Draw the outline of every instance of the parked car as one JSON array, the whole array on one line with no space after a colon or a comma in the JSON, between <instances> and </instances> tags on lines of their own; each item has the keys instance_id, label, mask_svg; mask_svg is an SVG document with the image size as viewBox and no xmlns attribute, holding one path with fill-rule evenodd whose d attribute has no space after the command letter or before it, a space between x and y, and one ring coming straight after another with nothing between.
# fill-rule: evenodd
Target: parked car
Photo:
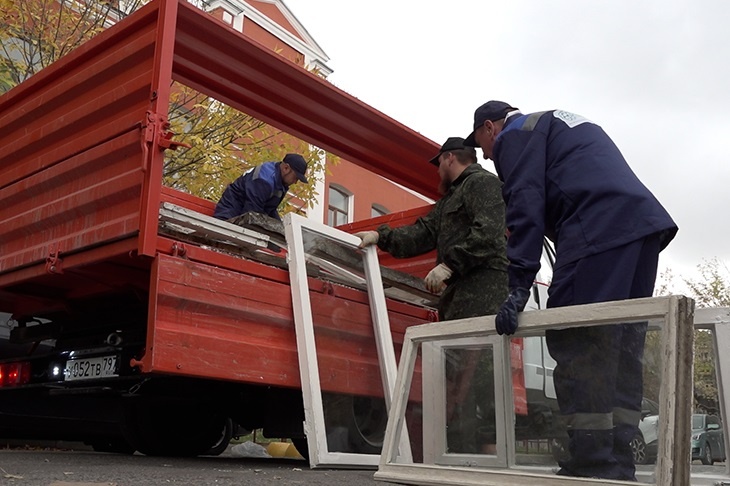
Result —
<instances>
[{"instance_id":1,"label":"parked car","mask_svg":"<svg viewBox=\"0 0 730 486\"><path fill-rule=\"evenodd\" d=\"M700 414L694 414L692 417L692 434L691 441L692 461L700 459L703 465L712 465L715 461L724 462L726 458L725 453L724 435L720 418L714 415Z\"/></svg>"},{"instance_id":2,"label":"parked car","mask_svg":"<svg viewBox=\"0 0 730 486\"><path fill-rule=\"evenodd\" d=\"M648 464L656 461L658 449L658 433L659 405L655 402L646 398L642 398L642 418L639 424L639 431L631 442L631 445L635 464Z\"/></svg>"}]
</instances>

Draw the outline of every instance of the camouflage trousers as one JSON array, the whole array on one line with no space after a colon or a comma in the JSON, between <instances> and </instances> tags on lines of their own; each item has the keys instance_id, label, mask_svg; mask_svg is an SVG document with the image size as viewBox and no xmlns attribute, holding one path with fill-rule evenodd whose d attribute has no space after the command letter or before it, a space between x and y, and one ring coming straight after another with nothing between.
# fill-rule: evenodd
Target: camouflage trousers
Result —
<instances>
[{"instance_id":1,"label":"camouflage trousers","mask_svg":"<svg viewBox=\"0 0 730 486\"><path fill-rule=\"evenodd\" d=\"M500 271L487 268L477 268L459 278L445 289L439 301L439 320L444 321L486 315L494 315L508 295L508 279L506 271Z\"/></svg>"}]
</instances>

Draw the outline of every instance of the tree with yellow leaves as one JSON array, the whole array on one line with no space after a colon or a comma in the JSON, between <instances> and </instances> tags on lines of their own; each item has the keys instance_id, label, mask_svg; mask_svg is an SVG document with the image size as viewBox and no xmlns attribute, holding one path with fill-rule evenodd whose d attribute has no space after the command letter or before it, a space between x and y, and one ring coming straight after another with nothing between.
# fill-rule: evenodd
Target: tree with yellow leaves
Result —
<instances>
[{"instance_id":1,"label":"tree with yellow leaves","mask_svg":"<svg viewBox=\"0 0 730 486\"><path fill-rule=\"evenodd\" d=\"M175 83L172 90L169 119L175 140L189 144L191 148L167 152L164 173L165 185L214 201L218 200L228 184L250 169L267 161L280 161L286 153L300 153L308 162L308 184L299 183L290 187L291 192L281 202L280 213L295 211L301 213L315 202L317 195L315 188L317 180L326 170L325 152L218 101L179 84ZM337 159L331 156L328 163L336 163Z\"/></svg>"},{"instance_id":2,"label":"tree with yellow leaves","mask_svg":"<svg viewBox=\"0 0 730 486\"><path fill-rule=\"evenodd\" d=\"M168 152L163 177L167 185L216 202L227 185L244 172L257 165L270 160L281 160L287 152L301 153L309 163L310 169L309 183L292 185L292 193L285 198L280 209L284 213L294 210L301 212L314 204L317 196L315 189L317 180L326 170L324 152L302 141L278 131L256 119L182 85L174 84L169 111L169 117L176 140L191 144L191 149ZM0 94L20 83L102 31L146 4L150 0L0 0ZM337 159L331 156L328 163L336 163Z\"/></svg>"},{"instance_id":3,"label":"tree with yellow leaves","mask_svg":"<svg viewBox=\"0 0 730 486\"><path fill-rule=\"evenodd\" d=\"M85 42L106 28L145 4L149 0L104 1L94 0L0 0L0 93L4 92L27 79Z\"/></svg>"}]
</instances>

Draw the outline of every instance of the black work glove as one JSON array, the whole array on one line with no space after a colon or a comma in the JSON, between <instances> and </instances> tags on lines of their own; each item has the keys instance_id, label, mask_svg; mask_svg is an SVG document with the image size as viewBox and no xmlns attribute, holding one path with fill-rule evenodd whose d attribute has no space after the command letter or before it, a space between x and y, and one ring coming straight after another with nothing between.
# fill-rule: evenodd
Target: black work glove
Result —
<instances>
[{"instance_id":1,"label":"black work glove","mask_svg":"<svg viewBox=\"0 0 730 486\"><path fill-rule=\"evenodd\" d=\"M502 304L496 316L495 325L497 331L499 335L507 334L512 335L517 330L518 324L518 313L522 311L525 307L530 295L530 290L525 288L513 288L509 293L507 298Z\"/></svg>"}]
</instances>

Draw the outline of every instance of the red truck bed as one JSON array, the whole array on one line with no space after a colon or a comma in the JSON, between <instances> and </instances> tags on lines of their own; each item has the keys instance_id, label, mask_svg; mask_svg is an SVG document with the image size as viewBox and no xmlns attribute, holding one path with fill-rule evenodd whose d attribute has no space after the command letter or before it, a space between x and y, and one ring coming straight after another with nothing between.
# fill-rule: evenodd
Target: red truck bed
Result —
<instances>
[{"instance_id":1,"label":"red truck bed","mask_svg":"<svg viewBox=\"0 0 730 486\"><path fill-rule=\"evenodd\" d=\"M438 150L436 144L235 31L182 0L155 0L0 98L0 282L0 312L11 313L22 324L15 334L19 343L54 339L59 349L91 348L120 339L138 344L138 352L123 356L121 369L130 378L161 375L288 388L300 387L288 272L284 269L180 241L158 231L159 207L166 201L209 215L212 203L162 186L164 151L172 146L166 124L172 80L180 82L289 133L427 196L436 198L437 176L426 161ZM321 385L325 391L373 395L383 388L372 379L379 377L366 295L360 290L310 281L312 301L322 326L332 326L331 309L347 305L349 319L333 328L338 340L319 348L332 371ZM434 318L427 309L389 300L390 317L397 353L406 326ZM18 401L12 409L9 392L1 400L8 408L0 410L0 436L3 431L3 417L15 420L26 402ZM53 376L33 363L33 375L46 384L54 381ZM433 262L431 255L417 261L416 275ZM0 354L0 362L18 358ZM36 402L48 397L36 391ZM49 370L58 363L46 360ZM139 423L155 422L148 416Z\"/></svg>"},{"instance_id":2,"label":"red truck bed","mask_svg":"<svg viewBox=\"0 0 730 486\"><path fill-rule=\"evenodd\" d=\"M438 148L430 141L227 27L183 1L155 1L0 98L0 168L0 309L20 315L37 315L62 309L70 298L112 292L127 286L157 290L149 302L160 307L159 312L150 314L148 351L141 361L146 369L182 373L165 333L165 359L158 359L154 340L161 339L165 307L188 308L163 297L169 285L193 272L211 265L229 270L220 274L232 285L250 275L264 280L279 303L288 301L288 275L284 271L198 249L189 249L186 264L160 255L171 254L176 242L158 234L158 209L162 201L171 200L194 209L205 209L206 203L161 186L166 113L171 80L180 81L286 131L422 193L432 195L436 185L434 170L417 170ZM286 305L269 308L254 295L247 295L238 303L276 321L291 322L291 310ZM213 315L219 312L218 296L202 288L183 297L205 303ZM186 366L186 373L233 377L234 372L215 369L214 360L206 371ZM236 343L234 335L220 339ZM230 310L229 321L240 317ZM289 384L295 384L298 377L288 377ZM292 344L292 337L279 342Z\"/></svg>"}]
</instances>

